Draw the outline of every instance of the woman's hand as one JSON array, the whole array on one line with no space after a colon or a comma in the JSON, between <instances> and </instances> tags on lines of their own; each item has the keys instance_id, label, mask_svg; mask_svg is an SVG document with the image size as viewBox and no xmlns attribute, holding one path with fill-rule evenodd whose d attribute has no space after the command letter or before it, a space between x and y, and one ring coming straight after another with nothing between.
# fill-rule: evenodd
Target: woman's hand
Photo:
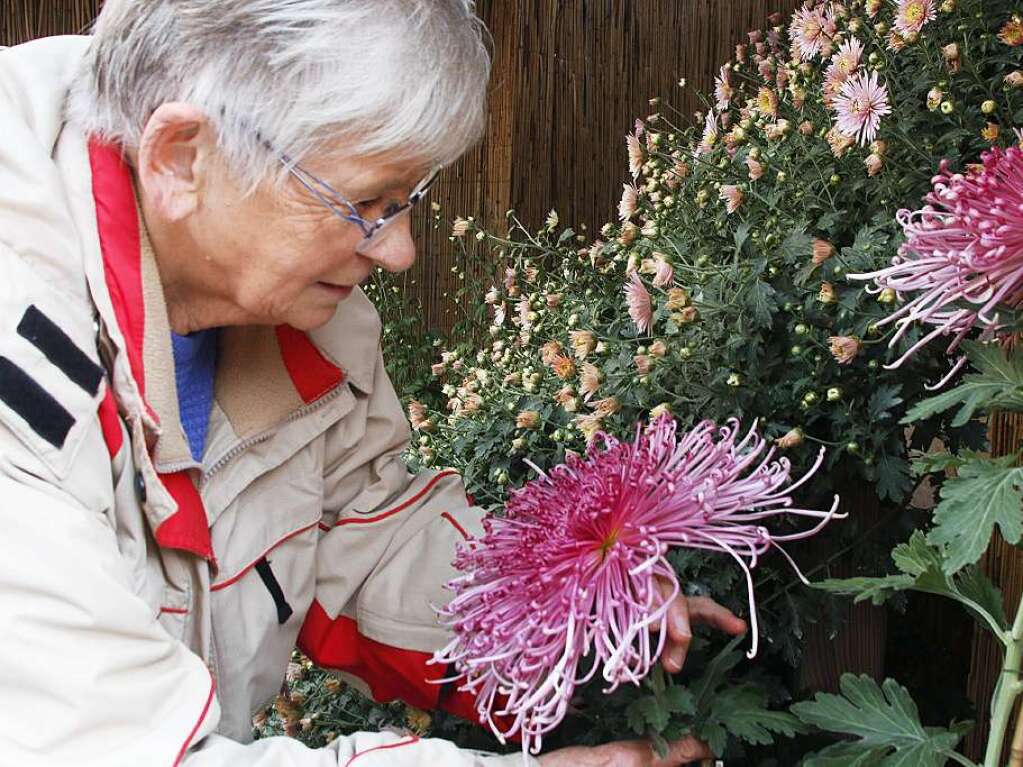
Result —
<instances>
[{"instance_id":1,"label":"woman's hand","mask_svg":"<svg viewBox=\"0 0 1023 767\"><path fill-rule=\"evenodd\" d=\"M641 740L623 741L592 747L566 747L538 757L540 767L678 767L712 757L712 753L706 745L692 737L687 737L680 740L670 743L667 757L659 758L648 741Z\"/></svg>"},{"instance_id":2,"label":"woman's hand","mask_svg":"<svg viewBox=\"0 0 1023 767\"><path fill-rule=\"evenodd\" d=\"M692 638L692 625L706 625L733 635L739 635L747 631L746 622L710 598L704 597L687 597L679 592L669 607L666 621L668 636L661 658L664 669L669 673L677 673L682 669ZM657 580L662 600L670 597L673 589L669 581L659 577Z\"/></svg>"},{"instance_id":3,"label":"woman's hand","mask_svg":"<svg viewBox=\"0 0 1023 767\"><path fill-rule=\"evenodd\" d=\"M649 742L644 740L621 741L594 747L568 747L538 757L541 767L676 767L714 757L709 748L697 739L687 737L669 744L669 752L665 758L657 757ZM682 669L692 638L692 625L705 625L737 636L747 630L746 622L710 598L704 597L687 597L680 593L674 599L668 609L666 623L668 635L662 655L662 665L668 673L677 673ZM670 598L673 588L669 580L658 578L658 586L662 600Z\"/></svg>"}]
</instances>

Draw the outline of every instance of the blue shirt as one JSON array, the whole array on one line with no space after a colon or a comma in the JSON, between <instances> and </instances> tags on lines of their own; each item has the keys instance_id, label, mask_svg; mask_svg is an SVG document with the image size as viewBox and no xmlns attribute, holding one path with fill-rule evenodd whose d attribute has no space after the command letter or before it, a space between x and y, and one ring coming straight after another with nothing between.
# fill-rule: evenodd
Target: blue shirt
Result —
<instances>
[{"instance_id":1,"label":"blue shirt","mask_svg":"<svg viewBox=\"0 0 1023 767\"><path fill-rule=\"evenodd\" d=\"M181 422L188 440L191 454L194 460L201 461L204 450L213 398L218 334L215 328L182 336L172 332L172 345L175 368L175 376Z\"/></svg>"}]
</instances>

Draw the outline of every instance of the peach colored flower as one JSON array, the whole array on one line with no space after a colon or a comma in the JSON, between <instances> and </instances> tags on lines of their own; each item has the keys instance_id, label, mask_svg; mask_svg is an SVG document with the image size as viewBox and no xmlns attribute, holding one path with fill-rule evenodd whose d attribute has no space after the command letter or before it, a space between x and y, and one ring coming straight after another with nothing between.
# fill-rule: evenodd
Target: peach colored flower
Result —
<instances>
[{"instance_id":1,"label":"peach colored flower","mask_svg":"<svg viewBox=\"0 0 1023 767\"><path fill-rule=\"evenodd\" d=\"M624 291L629 314L638 332L645 333L650 329L653 314L650 295L637 274L633 273L631 279L625 284Z\"/></svg>"},{"instance_id":2,"label":"peach colored flower","mask_svg":"<svg viewBox=\"0 0 1023 767\"><path fill-rule=\"evenodd\" d=\"M844 365L849 363L858 356L861 349L861 344L859 340L854 337L846 336L833 336L829 338L830 351L832 355L838 363Z\"/></svg>"},{"instance_id":3,"label":"peach colored flower","mask_svg":"<svg viewBox=\"0 0 1023 767\"><path fill-rule=\"evenodd\" d=\"M809 136L813 134L814 130L814 124L810 121L803 121L799 126L800 133L805 136Z\"/></svg>"},{"instance_id":4,"label":"peach colored flower","mask_svg":"<svg viewBox=\"0 0 1023 767\"><path fill-rule=\"evenodd\" d=\"M551 366L556 375L563 380L566 380L573 377L575 373L575 366L571 358L564 355L557 355L552 362Z\"/></svg>"},{"instance_id":5,"label":"peach colored flower","mask_svg":"<svg viewBox=\"0 0 1023 767\"><path fill-rule=\"evenodd\" d=\"M653 273L652 286L660 288L672 282L674 278L674 271L666 256L660 252L655 252L653 260Z\"/></svg>"},{"instance_id":6,"label":"peach colored flower","mask_svg":"<svg viewBox=\"0 0 1023 767\"><path fill-rule=\"evenodd\" d=\"M599 388L603 380L603 374L599 368L591 363L584 363L581 368L580 373L580 379L579 392L583 395L584 399L588 401Z\"/></svg>"},{"instance_id":7,"label":"peach colored flower","mask_svg":"<svg viewBox=\"0 0 1023 767\"><path fill-rule=\"evenodd\" d=\"M619 401L614 397L607 397L590 404L594 410L594 414L601 418L605 418L610 415L619 412L621 408Z\"/></svg>"},{"instance_id":8,"label":"peach colored flower","mask_svg":"<svg viewBox=\"0 0 1023 767\"><path fill-rule=\"evenodd\" d=\"M538 427L540 423L540 416L538 412L534 410L523 410L518 413L516 419L516 427L518 428L533 429Z\"/></svg>"},{"instance_id":9,"label":"peach colored flower","mask_svg":"<svg viewBox=\"0 0 1023 767\"><path fill-rule=\"evenodd\" d=\"M562 300L562 294L556 293L552 293L545 296L545 303L549 309L553 309L557 308L560 304Z\"/></svg>"},{"instance_id":10,"label":"peach colored flower","mask_svg":"<svg viewBox=\"0 0 1023 767\"><path fill-rule=\"evenodd\" d=\"M804 434L802 430L797 427L792 429L780 438L776 438L775 443L780 449L788 449L799 446L804 440Z\"/></svg>"},{"instance_id":11,"label":"peach colored flower","mask_svg":"<svg viewBox=\"0 0 1023 767\"><path fill-rule=\"evenodd\" d=\"M1023 45L1023 17L1015 13L1010 20L1008 20L998 33L998 39L1008 46L1016 46Z\"/></svg>"},{"instance_id":12,"label":"peach colored flower","mask_svg":"<svg viewBox=\"0 0 1023 767\"><path fill-rule=\"evenodd\" d=\"M837 302L837 297L833 286L830 282L822 282L818 296L818 300L822 303L827 304L831 304Z\"/></svg>"},{"instance_id":13,"label":"peach colored flower","mask_svg":"<svg viewBox=\"0 0 1023 767\"><path fill-rule=\"evenodd\" d=\"M569 386L564 386L554 395L554 399L558 402L559 405L564 405L576 396L573 387Z\"/></svg>"},{"instance_id":14,"label":"peach colored flower","mask_svg":"<svg viewBox=\"0 0 1023 767\"><path fill-rule=\"evenodd\" d=\"M619 217L622 222L629 221L636 213L638 202L638 191L635 186L628 184L624 184L622 196L618 207Z\"/></svg>"},{"instance_id":15,"label":"peach colored flower","mask_svg":"<svg viewBox=\"0 0 1023 767\"><path fill-rule=\"evenodd\" d=\"M688 306L689 298L687 291L683 288L670 288L667 293L667 297L666 308L670 311L676 311Z\"/></svg>"},{"instance_id":16,"label":"peach colored flower","mask_svg":"<svg viewBox=\"0 0 1023 767\"><path fill-rule=\"evenodd\" d=\"M666 344L661 340L659 339L650 345L648 349L650 356L657 358L662 358L666 355L667 349Z\"/></svg>"},{"instance_id":17,"label":"peach colored flower","mask_svg":"<svg viewBox=\"0 0 1023 767\"><path fill-rule=\"evenodd\" d=\"M896 10L894 27L903 38L913 34L919 34L924 25L936 18L936 11L934 0L899 0Z\"/></svg>"},{"instance_id":18,"label":"peach colored flower","mask_svg":"<svg viewBox=\"0 0 1023 767\"><path fill-rule=\"evenodd\" d=\"M408 405L408 411L411 427L417 431L429 421L426 415L426 408L422 403L415 400L411 400Z\"/></svg>"},{"instance_id":19,"label":"peach colored flower","mask_svg":"<svg viewBox=\"0 0 1023 767\"><path fill-rule=\"evenodd\" d=\"M748 168L749 178L751 181L755 181L762 177L764 172L763 165L759 162L748 155L745 161Z\"/></svg>"},{"instance_id":20,"label":"peach colored flower","mask_svg":"<svg viewBox=\"0 0 1023 767\"><path fill-rule=\"evenodd\" d=\"M773 119L777 117L779 100L777 94L773 89L765 87L761 87L758 92L757 99L757 108L760 113Z\"/></svg>"},{"instance_id":21,"label":"peach colored flower","mask_svg":"<svg viewBox=\"0 0 1023 767\"><path fill-rule=\"evenodd\" d=\"M959 48L956 43L951 43L942 47L941 51L947 66L951 73L958 73L961 64Z\"/></svg>"},{"instance_id":22,"label":"peach colored flower","mask_svg":"<svg viewBox=\"0 0 1023 767\"><path fill-rule=\"evenodd\" d=\"M639 176L643 163L643 149L641 143L636 135L630 134L626 136L626 141L630 172L634 178Z\"/></svg>"},{"instance_id":23,"label":"peach colored flower","mask_svg":"<svg viewBox=\"0 0 1023 767\"><path fill-rule=\"evenodd\" d=\"M742 190L737 185L722 185L719 193L720 199L726 202L726 210L728 214L734 213L739 208L743 201L744 197Z\"/></svg>"},{"instance_id":24,"label":"peach colored flower","mask_svg":"<svg viewBox=\"0 0 1023 767\"><path fill-rule=\"evenodd\" d=\"M543 364L550 366L558 356L562 354L563 348L561 344L556 340L552 340L545 343L540 350L540 354Z\"/></svg>"},{"instance_id":25,"label":"peach colored flower","mask_svg":"<svg viewBox=\"0 0 1023 767\"><path fill-rule=\"evenodd\" d=\"M873 177L879 174L885 164L882 156L876 153L872 153L865 158L864 162L867 170L868 176Z\"/></svg>"},{"instance_id":26,"label":"peach colored flower","mask_svg":"<svg viewBox=\"0 0 1023 767\"><path fill-rule=\"evenodd\" d=\"M812 263L818 266L822 264L835 254L835 248L831 243L823 239L817 238L813 240L812 249Z\"/></svg>"},{"instance_id":27,"label":"peach colored flower","mask_svg":"<svg viewBox=\"0 0 1023 767\"><path fill-rule=\"evenodd\" d=\"M455 219L452 229L452 235L456 237L464 237L470 228L470 221L460 217Z\"/></svg>"},{"instance_id":28,"label":"peach colored flower","mask_svg":"<svg viewBox=\"0 0 1023 767\"><path fill-rule=\"evenodd\" d=\"M1009 73L1004 76L1004 81L1010 86L1016 88L1023 87L1023 70L1016 70Z\"/></svg>"},{"instance_id":29,"label":"peach colored flower","mask_svg":"<svg viewBox=\"0 0 1023 767\"><path fill-rule=\"evenodd\" d=\"M645 375L649 373L652 367L652 359L650 356L643 354L639 354L634 356L633 360L640 375Z\"/></svg>"},{"instance_id":30,"label":"peach colored flower","mask_svg":"<svg viewBox=\"0 0 1023 767\"><path fill-rule=\"evenodd\" d=\"M596 348L596 339L592 332L585 330L578 330L570 332L570 343L577 359L583 360Z\"/></svg>"},{"instance_id":31,"label":"peach colored flower","mask_svg":"<svg viewBox=\"0 0 1023 767\"><path fill-rule=\"evenodd\" d=\"M603 420L598 414L581 415L576 417L575 424L583 434L588 444L595 436L603 428Z\"/></svg>"}]
</instances>

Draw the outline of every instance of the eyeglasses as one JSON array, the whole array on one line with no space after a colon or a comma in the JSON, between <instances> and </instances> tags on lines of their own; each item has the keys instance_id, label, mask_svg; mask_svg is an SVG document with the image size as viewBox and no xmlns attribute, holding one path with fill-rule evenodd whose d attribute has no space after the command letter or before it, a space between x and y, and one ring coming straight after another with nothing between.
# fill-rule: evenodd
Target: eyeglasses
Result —
<instances>
[{"instance_id":1,"label":"eyeglasses","mask_svg":"<svg viewBox=\"0 0 1023 767\"><path fill-rule=\"evenodd\" d=\"M381 216L372 220L368 220L359 215L357 207L327 183L303 168L286 155L280 154L281 161L287 171L308 191L337 217L358 226L363 234L363 238L356 247L356 252L364 255L389 240L392 234L398 230L397 223L410 214L413 207L426 195L440 173L441 167L435 167L428 176L417 185L405 203L391 203Z\"/></svg>"}]
</instances>

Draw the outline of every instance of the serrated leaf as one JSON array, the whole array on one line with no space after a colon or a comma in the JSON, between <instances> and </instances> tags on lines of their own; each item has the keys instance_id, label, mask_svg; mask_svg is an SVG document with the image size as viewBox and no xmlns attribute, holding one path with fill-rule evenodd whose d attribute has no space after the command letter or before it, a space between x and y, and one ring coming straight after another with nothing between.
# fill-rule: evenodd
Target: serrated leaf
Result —
<instances>
[{"instance_id":1,"label":"serrated leaf","mask_svg":"<svg viewBox=\"0 0 1023 767\"><path fill-rule=\"evenodd\" d=\"M812 586L832 593L853 597L855 602L870 599L873 604L880 605L900 591L912 590L948 597L963 604L982 625L997 633L1005 629L1006 623L1001 594L987 578L975 568L967 568L955 576L945 573L942 550L928 545L925 534L916 530L908 542L899 545L892 551L892 560L901 573L877 577L860 577L844 579L828 579Z\"/></svg>"},{"instance_id":2,"label":"serrated leaf","mask_svg":"<svg viewBox=\"0 0 1023 767\"><path fill-rule=\"evenodd\" d=\"M802 264L812 254L812 239L801 228L792 231L786 236L779 247L782 254L786 259Z\"/></svg>"},{"instance_id":3,"label":"serrated leaf","mask_svg":"<svg viewBox=\"0 0 1023 767\"><path fill-rule=\"evenodd\" d=\"M754 745L766 745L772 743L776 734L792 737L798 732L806 731L799 720L790 713L782 711L773 711L768 708L768 699L765 690L749 685L743 685L722 690L716 694L712 707L710 722L722 724L732 735Z\"/></svg>"},{"instance_id":4,"label":"serrated leaf","mask_svg":"<svg viewBox=\"0 0 1023 767\"><path fill-rule=\"evenodd\" d=\"M843 674L840 683L841 694L818 693L813 700L794 704L791 709L800 720L823 730L853 736L859 739L844 745L842 756L852 758L856 747L872 758L881 748L887 755L878 765L885 767L942 767L961 736L957 732L936 728L925 728L920 721L917 707L906 689L889 678L880 687L866 675Z\"/></svg>"},{"instance_id":5,"label":"serrated leaf","mask_svg":"<svg viewBox=\"0 0 1023 767\"><path fill-rule=\"evenodd\" d=\"M696 701L695 697L689 690L682 686L676 684L666 689L662 697L663 704L669 713L673 714L688 715L694 714L696 710Z\"/></svg>"},{"instance_id":6,"label":"serrated leaf","mask_svg":"<svg viewBox=\"0 0 1023 767\"><path fill-rule=\"evenodd\" d=\"M761 327L770 327L773 320L773 312L777 303L775 299L776 293L775 289L765 282L757 278L750 287L746 304L752 313L752 317L756 326Z\"/></svg>"},{"instance_id":7,"label":"serrated leaf","mask_svg":"<svg viewBox=\"0 0 1023 767\"><path fill-rule=\"evenodd\" d=\"M855 743L840 742L832 745L815 754L807 755L801 763L801 767L877 767L885 757L886 749L882 748L872 749L866 749Z\"/></svg>"},{"instance_id":8,"label":"serrated leaf","mask_svg":"<svg viewBox=\"0 0 1023 767\"><path fill-rule=\"evenodd\" d=\"M889 384L876 387L873 392L868 402L868 414L871 421L885 420L890 417L890 410L903 402L902 398L898 396L902 388L901 384Z\"/></svg>"},{"instance_id":9,"label":"serrated leaf","mask_svg":"<svg viewBox=\"0 0 1023 767\"><path fill-rule=\"evenodd\" d=\"M946 549L944 568L946 573L953 573L970 564L976 563L987 547L996 524L1007 543L1016 544L1023 535L1023 469L1012 465L1017 459L1016 455L992 459L979 459L963 465L956 476L945 481L940 492L941 499L933 512L935 527L928 533L928 543Z\"/></svg>"},{"instance_id":10,"label":"serrated leaf","mask_svg":"<svg viewBox=\"0 0 1023 767\"><path fill-rule=\"evenodd\" d=\"M881 451L876 460L877 478L875 490L880 500L888 499L896 503L900 502L909 494L913 487L913 483L910 474L908 462L901 457L891 455Z\"/></svg>"},{"instance_id":11,"label":"serrated leaf","mask_svg":"<svg viewBox=\"0 0 1023 767\"><path fill-rule=\"evenodd\" d=\"M1023 410L1023 358L1018 354L1007 356L999 347L975 342L966 342L961 346L969 360L978 372L964 377L962 383L950 390L915 404L907 413L902 422L908 424L944 412L958 405L959 409L951 422L951 426L960 427L967 423L978 410L985 410L995 407L1010 410Z\"/></svg>"}]
</instances>

